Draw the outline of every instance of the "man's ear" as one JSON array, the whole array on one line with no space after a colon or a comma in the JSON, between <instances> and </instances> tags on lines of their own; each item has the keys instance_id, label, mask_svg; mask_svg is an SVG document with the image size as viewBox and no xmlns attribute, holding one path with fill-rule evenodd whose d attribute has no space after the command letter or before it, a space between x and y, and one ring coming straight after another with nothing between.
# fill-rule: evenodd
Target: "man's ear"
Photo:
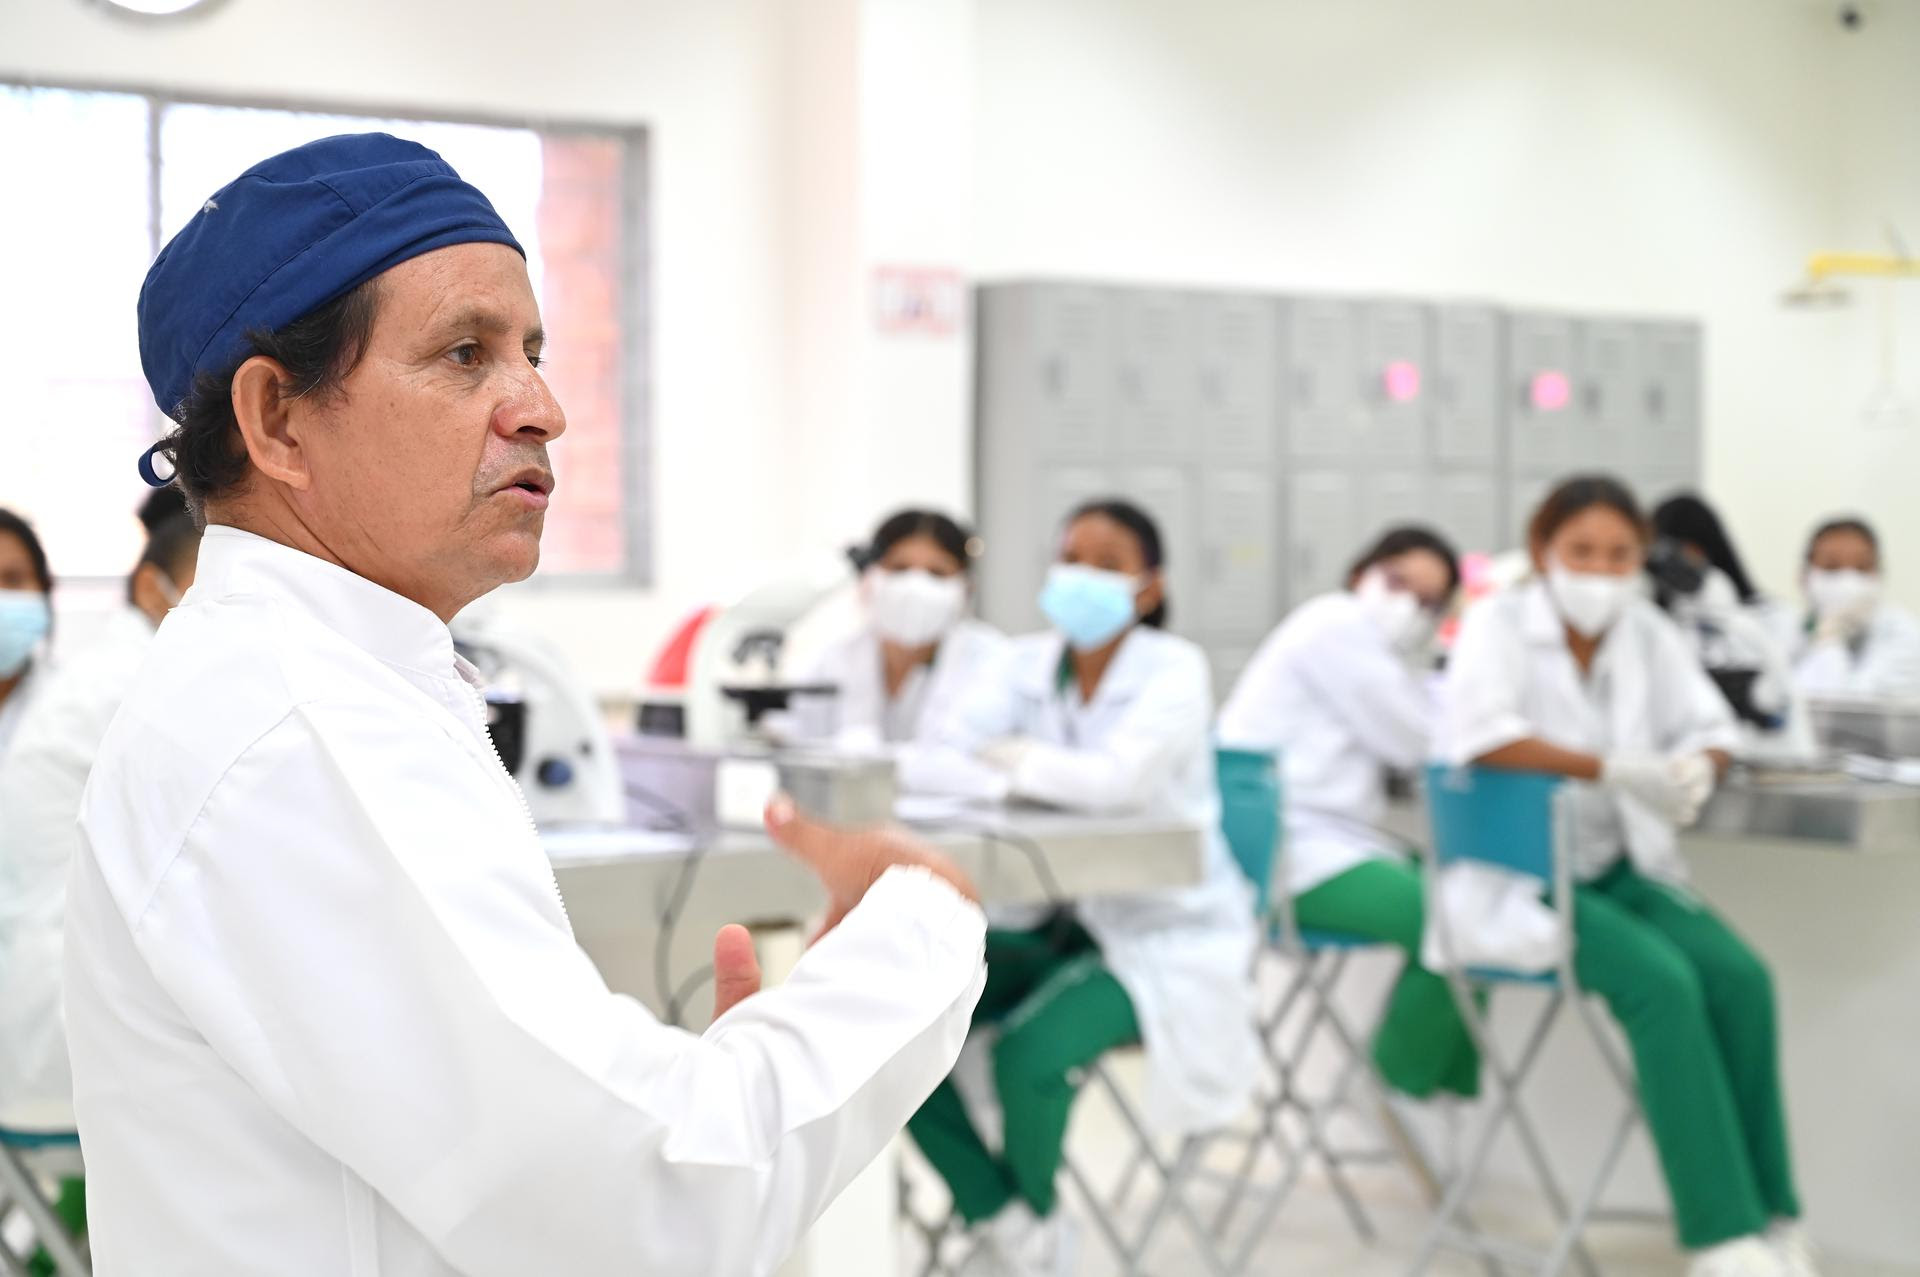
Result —
<instances>
[{"instance_id":1,"label":"man's ear","mask_svg":"<svg viewBox=\"0 0 1920 1277\"><path fill-rule=\"evenodd\" d=\"M233 378L231 401L239 431L251 462L263 475L294 489L305 490L311 483L310 461L302 447L301 433L283 388L288 379L284 367L271 357L256 355L243 363Z\"/></svg>"}]
</instances>

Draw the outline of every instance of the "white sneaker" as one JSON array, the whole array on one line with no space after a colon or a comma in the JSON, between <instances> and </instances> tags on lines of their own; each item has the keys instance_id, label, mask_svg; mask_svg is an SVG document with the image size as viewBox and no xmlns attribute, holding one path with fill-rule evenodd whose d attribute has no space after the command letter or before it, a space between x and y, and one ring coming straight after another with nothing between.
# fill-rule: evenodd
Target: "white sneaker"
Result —
<instances>
[{"instance_id":1,"label":"white sneaker","mask_svg":"<svg viewBox=\"0 0 1920 1277\"><path fill-rule=\"evenodd\" d=\"M990 1223L993 1245L1010 1272L1018 1277L1071 1277L1077 1265L1079 1246L1078 1227L1066 1212L1057 1210L1046 1218L1037 1217L1024 1202L1014 1202Z\"/></svg>"},{"instance_id":2,"label":"white sneaker","mask_svg":"<svg viewBox=\"0 0 1920 1277\"><path fill-rule=\"evenodd\" d=\"M1816 1250L1805 1227L1797 1221L1783 1221L1778 1222L1769 1230L1768 1239L1780 1258L1789 1277L1820 1277L1815 1261Z\"/></svg>"},{"instance_id":3,"label":"white sneaker","mask_svg":"<svg viewBox=\"0 0 1920 1277\"><path fill-rule=\"evenodd\" d=\"M1774 1245L1764 1238L1753 1236L1739 1239L1696 1253L1688 1272L1688 1277L1792 1277L1791 1271Z\"/></svg>"}]
</instances>

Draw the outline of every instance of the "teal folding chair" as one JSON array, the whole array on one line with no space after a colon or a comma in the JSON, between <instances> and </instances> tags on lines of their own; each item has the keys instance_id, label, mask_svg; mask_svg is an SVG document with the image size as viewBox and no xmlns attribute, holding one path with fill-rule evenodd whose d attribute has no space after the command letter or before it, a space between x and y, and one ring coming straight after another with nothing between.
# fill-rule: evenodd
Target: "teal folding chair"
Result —
<instances>
[{"instance_id":1,"label":"teal folding chair","mask_svg":"<svg viewBox=\"0 0 1920 1277\"><path fill-rule=\"evenodd\" d=\"M1258 1237L1251 1236L1231 1263L1220 1253L1226 1230L1221 1218L1206 1223L1187 1197L1192 1186L1203 1177L1203 1158L1215 1139L1258 1139L1236 1132L1188 1136L1171 1157L1162 1153L1147 1126L1109 1070L1098 1063L1089 1070L1090 1080L1103 1091L1134 1138L1135 1149L1113 1192L1102 1194L1082 1167L1069 1157L1065 1171L1088 1207L1089 1219L1128 1274L1144 1273L1147 1253L1168 1217L1178 1218L1194 1245L1201 1268L1215 1275L1239 1272ZM1216 750L1216 773L1221 800L1221 827L1227 845L1254 892L1257 918L1266 919L1280 834L1280 782L1277 757L1265 752L1224 749ZM1130 1231L1123 1224L1139 1178L1150 1171L1157 1187L1142 1221ZM1251 1169L1245 1167L1228 1182L1236 1187Z\"/></svg>"},{"instance_id":2,"label":"teal folding chair","mask_svg":"<svg viewBox=\"0 0 1920 1277\"><path fill-rule=\"evenodd\" d=\"M31 1163L48 1158L77 1161L80 1147L77 1134L66 1132L42 1133L0 1128L0 1199L21 1211L32 1225L33 1239L22 1254L13 1253L0 1239L0 1272L23 1275L36 1245L45 1249L60 1277L90 1277L91 1269L84 1239L69 1233L42 1189L40 1180Z\"/></svg>"},{"instance_id":3,"label":"teal folding chair","mask_svg":"<svg viewBox=\"0 0 1920 1277\"><path fill-rule=\"evenodd\" d=\"M1426 1273L1444 1248L1475 1254L1494 1268L1510 1262L1543 1277L1556 1277L1574 1260L1588 1277L1601 1273L1583 1239L1589 1223L1605 1219L1647 1220L1644 1213L1601 1211L1599 1201L1642 1114L1630 1059L1578 983L1569 944L1555 970L1541 974L1486 968L1448 972L1448 984L1483 1058L1488 1084L1484 1119L1459 1172L1449 1186L1409 1273ZM1436 927L1442 953L1449 951L1444 915L1434 908L1438 875L1454 862L1476 861L1538 880L1549 903L1571 926L1574 887L1569 855L1571 795L1560 776L1472 767L1433 766L1427 772L1426 789L1433 843L1427 866L1429 927ZM1571 1006L1622 1092L1623 1106L1602 1159L1574 1198L1565 1193L1537 1130L1521 1103L1521 1093L1556 1022ZM1464 1213L1500 1135L1511 1128L1555 1217L1556 1231L1546 1250L1538 1250L1484 1233ZM1475 985L1531 986L1545 996L1516 1053L1502 1050L1473 994Z\"/></svg>"}]
</instances>

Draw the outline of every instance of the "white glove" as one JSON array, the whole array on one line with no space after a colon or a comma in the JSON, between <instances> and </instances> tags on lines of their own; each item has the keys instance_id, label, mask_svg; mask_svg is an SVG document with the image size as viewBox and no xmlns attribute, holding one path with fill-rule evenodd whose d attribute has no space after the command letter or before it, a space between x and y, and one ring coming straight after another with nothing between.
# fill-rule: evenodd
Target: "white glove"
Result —
<instances>
[{"instance_id":1,"label":"white glove","mask_svg":"<svg viewBox=\"0 0 1920 1277\"><path fill-rule=\"evenodd\" d=\"M1694 793L1693 769L1690 760L1670 759L1648 754L1624 753L1607 756L1602 763L1601 783L1635 798L1677 827L1688 825L1698 816L1699 808L1711 786L1711 766L1709 761L1707 789L1696 799ZM1705 762L1704 756L1691 756Z\"/></svg>"},{"instance_id":2,"label":"white glove","mask_svg":"<svg viewBox=\"0 0 1920 1277\"><path fill-rule=\"evenodd\" d=\"M1006 738L985 744L975 754L979 761L994 769L1010 776L1016 773L1024 759L1032 750L1034 742L1025 738Z\"/></svg>"},{"instance_id":3,"label":"white glove","mask_svg":"<svg viewBox=\"0 0 1920 1277\"><path fill-rule=\"evenodd\" d=\"M1677 825L1683 828L1695 823L1714 789L1717 778L1717 768L1712 758L1703 752L1672 756L1667 763L1686 801L1686 810Z\"/></svg>"}]
</instances>

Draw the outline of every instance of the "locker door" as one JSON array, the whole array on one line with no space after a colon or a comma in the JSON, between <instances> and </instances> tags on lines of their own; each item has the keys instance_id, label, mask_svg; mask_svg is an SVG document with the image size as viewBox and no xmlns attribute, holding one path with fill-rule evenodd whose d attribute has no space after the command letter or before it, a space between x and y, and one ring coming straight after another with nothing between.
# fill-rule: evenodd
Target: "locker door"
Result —
<instances>
[{"instance_id":1,"label":"locker door","mask_svg":"<svg viewBox=\"0 0 1920 1277\"><path fill-rule=\"evenodd\" d=\"M1295 473L1289 481L1288 526L1289 540L1288 593L1293 606L1343 584L1343 574L1359 544L1358 517L1354 479L1345 471L1323 470Z\"/></svg>"},{"instance_id":2,"label":"locker door","mask_svg":"<svg viewBox=\"0 0 1920 1277\"><path fill-rule=\"evenodd\" d=\"M1509 325L1509 373L1507 381L1511 426L1508 453L1515 472L1564 470L1575 455L1569 444L1579 416L1573 326L1564 316L1537 314L1514 314Z\"/></svg>"},{"instance_id":3,"label":"locker door","mask_svg":"<svg viewBox=\"0 0 1920 1277\"><path fill-rule=\"evenodd\" d=\"M1349 558L1356 556L1365 544L1392 526L1427 523L1431 519L1427 474L1417 471L1381 471L1363 474L1360 483L1361 515L1358 540L1348 548Z\"/></svg>"},{"instance_id":4,"label":"locker door","mask_svg":"<svg viewBox=\"0 0 1920 1277\"><path fill-rule=\"evenodd\" d=\"M1363 451L1367 458L1408 466L1423 465L1428 458L1428 407L1431 401L1431 311L1423 305L1404 302L1376 302L1361 305L1362 361L1360 390L1369 409Z\"/></svg>"},{"instance_id":5,"label":"locker door","mask_svg":"<svg viewBox=\"0 0 1920 1277\"><path fill-rule=\"evenodd\" d=\"M1580 403L1583 425L1573 442L1574 452L1566 458L1569 469L1618 471L1634 463L1634 440L1644 429L1645 400L1644 382L1639 365L1638 337L1634 325L1623 321L1589 320L1578 327L1578 351Z\"/></svg>"},{"instance_id":6,"label":"locker door","mask_svg":"<svg viewBox=\"0 0 1920 1277\"><path fill-rule=\"evenodd\" d=\"M1438 530L1452 542L1457 553L1485 552L1490 553L1509 548L1512 543L1503 520L1500 486L1495 475L1489 472L1439 474L1435 479L1433 489L1433 518Z\"/></svg>"},{"instance_id":7,"label":"locker door","mask_svg":"<svg viewBox=\"0 0 1920 1277\"><path fill-rule=\"evenodd\" d=\"M983 618L1013 634L1030 632L1045 625L1036 603L1047 570L1058 556L1060 530L1068 514L1085 501L1113 495L1114 483L1104 467L1057 462L1042 468L1036 484L1036 504L1014 519L984 531L988 549L982 562L981 607Z\"/></svg>"},{"instance_id":8,"label":"locker door","mask_svg":"<svg viewBox=\"0 0 1920 1277\"><path fill-rule=\"evenodd\" d=\"M1208 645L1206 650L1213 677L1214 700L1216 705L1222 704L1230 695L1257 651L1257 645L1228 644L1224 645Z\"/></svg>"},{"instance_id":9,"label":"locker door","mask_svg":"<svg viewBox=\"0 0 1920 1277\"><path fill-rule=\"evenodd\" d=\"M1359 433L1364 421L1364 404L1360 398L1355 310L1351 302L1301 297L1288 304L1285 359L1289 445L1292 456L1309 459L1335 459L1358 455L1361 443Z\"/></svg>"},{"instance_id":10,"label":"locker door","mask_svg":"<svg viewBox=\"0 0 1920 1277\"><path fill-rule=\"evenodd\" d=\"M1640 354L1645 373L1646 409L1643 420L1644 433L1636 450L1635 464L1697 474L1701 464L1701 336L1699 326L1687 323L1648 323L1640 326Z\"/></svg>"},{"instance_id":11,"label":"locker door","mask_svg":"<svg viewBox=\"0 0 1920 1277\"><path fill-rule=\"evenodd\" d=\"M1026 424L1038 455L1060 459L1100 459L1108 454L1114 383L1113 304L1109 290L1072 285L1044 285L1031 288L1032 348L1021 356L1026 363L1021 375L1031 380L1032 420Z\"/></svg>"},{"instance_id":12,"label":"locker door","mask_svg":"<svg viewBox=\"0 0 1920 1277\"><path fill-rule=\"evenodd\" d=\"M1505 414L1505 397L1500 390L1503 382L1500 314L1491 307L1440 307L1435 322L1437 385L1434 391L1434 455L1441 464L1494 467L1501 462L1500 435Z\"/></svg>"},{"instance_id":13,"label":"locker door","mask_svg":"<svg viewBox=\"0 0 1920 1277\"><path fill-rule=\"evenodd\" d=\"M1263 464L1275 456L1279 426L1280 343L1278 307L1271 299L1225 295L1203 298L1195 305L1199 391L1198 417L1204 454L1211 462L1238 461Z\"/></svg>"},{"instance_id":14,"label":"locker door","mask_svg":"<svg viewBox=\"0 0 1920 1277\"><path fill-rule=\"evenodd\" d=\"M1277 509L1278 501L1274 481L1263 473L1214 468L1206 473L1202 481L1200 629L1209 640L1257 638L1278 621L1280 610Z\"/></svg>"},{"instance_id":15,"label":"locker door","mask_svg":"<svg viewBox=\"0 0 1920 1277\"><path fill-rule=\"evenodd\" d=\"M1114 422L1122 458L1162 458L1190 452L1198 380L1194 363L1193 303L1188 296L1171 292L1128 290L1121 293L1118 304L1118 345Z\"/></svg>"},{"instance_id":16,"label":"locker door","mask_svg":"<svg viewBox=\"0 0 1920 1277\"><path fill-rule=\"evenodd\" d=\"M1166 558L1166 586L1177 625L1185 625L1200 605L1201 545L1197 527L1192 474L1186 466L1167 464L1124 467L1118 472L1118 494L1140 505L1160 527Z\"/></svg>"}]
</instances>

